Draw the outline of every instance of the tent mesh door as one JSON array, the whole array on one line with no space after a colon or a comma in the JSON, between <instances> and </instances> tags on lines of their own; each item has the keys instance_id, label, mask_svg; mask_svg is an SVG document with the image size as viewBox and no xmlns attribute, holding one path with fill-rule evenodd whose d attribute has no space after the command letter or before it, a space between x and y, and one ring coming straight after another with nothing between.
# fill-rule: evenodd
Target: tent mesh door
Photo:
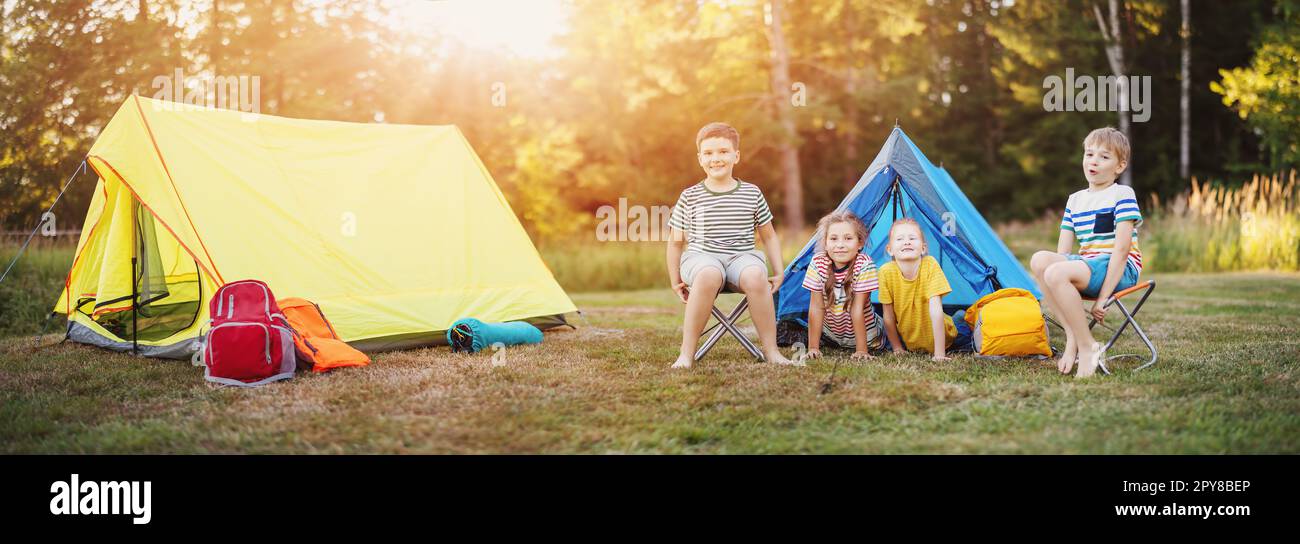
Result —
<instances>
[{"instance_id":1,"label":"tent mesh door","mask_svg":"<svg viewBox=\"0 0 1300 544\"><path fill-rule=\"evenodd\" d=\"M163 243L168 245L160 248L157 222L148 210L136 202L134 214L136 263L134 273L136 301L132 309L99 315L96 320L109 331L125 341L139 340L152 341L161 340L190 327L198 317L203 297L199 267L179 246L177 242L165 233Z\"/></svg>"}]
</instances>

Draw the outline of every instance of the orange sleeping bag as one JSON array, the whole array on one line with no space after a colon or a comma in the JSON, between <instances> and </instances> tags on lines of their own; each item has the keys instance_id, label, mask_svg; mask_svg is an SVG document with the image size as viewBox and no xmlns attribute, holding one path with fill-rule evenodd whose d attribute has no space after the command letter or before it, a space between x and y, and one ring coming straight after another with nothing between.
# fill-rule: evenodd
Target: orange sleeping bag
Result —
<instances>
[{"instance_id":1,"label":"orange sleeping bag","mask_svg":"<svg viewBox=\"0 0 1300 544\"><path fill-rule=\"evenodd\" d=\"M313 372L323 373L336 368L368 365L371 361L369 357L341 340L318 306L313 302L299 298L287 298L276 301L288 322L297 333L294 339L300 361L309 361L313 366Z\"/></svg>"}]
</instances>

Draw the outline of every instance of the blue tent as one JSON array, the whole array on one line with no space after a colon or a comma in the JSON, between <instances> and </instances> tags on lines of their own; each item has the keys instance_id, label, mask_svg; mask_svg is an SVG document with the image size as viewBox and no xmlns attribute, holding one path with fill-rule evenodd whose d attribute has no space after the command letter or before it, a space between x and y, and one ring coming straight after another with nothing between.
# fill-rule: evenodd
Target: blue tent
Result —
<instances>
[{"instance_id":1,"label":"blue tent","mask_svg":"<svg viewBox=\"0 0 1300 544\"><path fill-rule=\"evenodd\" d=\"M878 267L891 260L885 251L888 229L896 218L911 217L921 225L931 255L940 263L953 291L942 299L948 314L965 308L983 296L1000 288L1019 287L1041 296L1029 274L967 198L947 171L932 164L900 128L895 127L879 153L856 185L835 210L850 210L865 222L870 232L864 249ZM801 286L820 233L816 233L785 270L783 283L778 293L777 314L779 319L805 322L810 293ZM878 304L878 295L873 293L872 302Z\"/></svg>"}]
</instances>

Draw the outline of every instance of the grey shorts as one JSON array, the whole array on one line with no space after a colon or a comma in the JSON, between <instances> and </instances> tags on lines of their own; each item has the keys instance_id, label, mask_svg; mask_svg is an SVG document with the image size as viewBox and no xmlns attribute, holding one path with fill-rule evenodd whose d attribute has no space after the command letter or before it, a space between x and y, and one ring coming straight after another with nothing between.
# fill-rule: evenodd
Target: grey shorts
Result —
<instances>
[{"instance_id":1,"label":"grey shorts","mask_svg":"<svg viewBox=\"0 0 1300 544\"><path fill-rule=\"evenodd\" d=\"M688 286L693 285L696 276L700 270L710 267L718 269L724 276L728 288L733 291L741 291L739 284L742 271L752 266L759 267L764 278L768 275L766 260L762 252L755 250L728 255L720 255L689 250L683 253L680 262L680 273L683 280Z\"/></svg>"}]
</instances>

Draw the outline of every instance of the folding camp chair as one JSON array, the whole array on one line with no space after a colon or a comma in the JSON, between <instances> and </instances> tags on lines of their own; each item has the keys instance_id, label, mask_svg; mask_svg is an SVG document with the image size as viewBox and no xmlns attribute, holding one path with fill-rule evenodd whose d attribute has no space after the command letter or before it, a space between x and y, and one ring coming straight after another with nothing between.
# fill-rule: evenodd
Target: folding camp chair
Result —
<instances>
[{"instance_id":1,"label":"folding camp chair","mask_svg":"<svg viewBox=\"0 0 1300 544\"><path fill-rule=\"evenodd\" d=\"M1115 330L1103 323L1103 327L1115 331L1105 346L1108 351L1115 343L1123 332L1131 325L1150 353L1150 359L1134 370L1140 370L1155 364L1158 356L1157 349L1135 319L1136 315L1145 302L1155 289L1155 280L1147 280L1131 287L1112 294L1104 306L1109 309L1112 305L1117 305L1125 318L1124 322ZM1129 357L1141 359L1145 356L1138 354L1122 354L1107 357L1105 361L1101 361L1100 368L1104 374L1112 374L1106 365L1106 361ZM1137 291L1143 291L1141 296L1131 310L1122 302L1122 298ZM1089 330L1097 325L1096 318L1091 318L1089 324ZM1085 302L1096 302L1096 298L1082 297ZM1048 318L1055 326L1063 328L1059 323Z\"/></svg>"},{"instance_id":2,"label":"folding camp chair","mask_svg":"<svg viewBox=\"0 0 1300 544\"><path fill-rule=\"evenodd\" d=\"M760 362L764 360L762 353L739 329L737 325L740 318L744 315L748 308L748 298L743 298L729 314L724 314L715 304L711 310L711 314L717 321L714 326L704 332L707 337L695 354L695 360L699 361L708 353L721 338L724 333L729 333L738 340L745 349ZM733 290L730 285L725 285L718 296L725 293L744 294L740 291Z\"/></svg>"}]
</instances>

